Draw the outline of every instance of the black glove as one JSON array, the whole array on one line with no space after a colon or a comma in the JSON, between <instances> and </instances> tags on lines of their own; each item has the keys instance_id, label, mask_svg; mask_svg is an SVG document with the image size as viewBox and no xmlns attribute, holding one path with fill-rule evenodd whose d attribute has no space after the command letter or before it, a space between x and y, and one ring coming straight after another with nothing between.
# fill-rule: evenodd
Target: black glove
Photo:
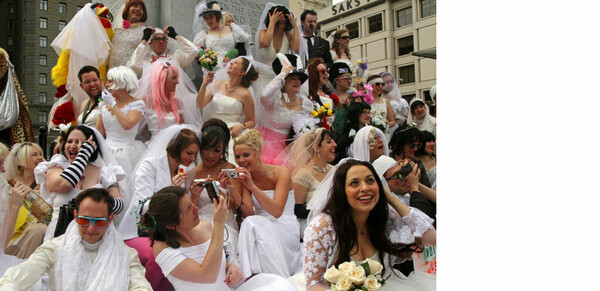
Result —
<instances>
[{"instance_id":1,"label":"black glove","mask_svg":"<svg viewBox=\"0 0 600 291\"><path fill-rule=\"evenodd\" d=\"M175 39L175 38L178 34L176 33L174 28L170 26L167 29L167 35L172 38Z\"/></svg>"},{"instance_id":2,"label":"black glove","mask_svg":"<svg viewBox=\"0 0 600 291\"><path fill-rule=\"evenodd\" d=\"M295 204L294 210L294 214L298 217L296 218L306 219L310 211L310 210L307 209L305 204Z\"/></svg>"},{"instance_id":3,"label":"black glove","mask_svg":"<svg viewBox=\"0 0 600 291\"><path fill-rule=\"evenodd\" d=\"M149 40L152 35L153 29L151 28L145 28L143 31L143 36L142 40L144 40L149 41Z\"/></svg>"}]
</instances>

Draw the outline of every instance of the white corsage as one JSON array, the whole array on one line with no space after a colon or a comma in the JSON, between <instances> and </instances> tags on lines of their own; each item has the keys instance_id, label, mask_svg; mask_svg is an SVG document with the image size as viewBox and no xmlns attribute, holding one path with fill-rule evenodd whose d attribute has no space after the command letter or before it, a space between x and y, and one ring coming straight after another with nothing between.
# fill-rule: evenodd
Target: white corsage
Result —
<instances>
[{"instance_id":1,"label":"white corsage","mask_svg":"<svg viewBox=\"0 0 600 291\"><path fill-rule=\"evenodd\" d=\"M325 271L324 278L330 284L331 290L376 290L385 285L385 282L388 278L383 279L380 273L384 267L378 262L370 259L368 259L358 267L353 261L341 263L337 269L334 265ZM379 280L376 276L380 276Z\"/></svg>"}]
</instances>

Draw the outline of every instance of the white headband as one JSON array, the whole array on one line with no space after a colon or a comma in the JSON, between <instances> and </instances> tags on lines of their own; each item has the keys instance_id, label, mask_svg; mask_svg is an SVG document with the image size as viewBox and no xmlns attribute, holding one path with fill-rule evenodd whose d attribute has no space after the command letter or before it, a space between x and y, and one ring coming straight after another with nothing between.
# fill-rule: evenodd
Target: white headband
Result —
<instances>
[{"instance_id":1,"label":"white headband","mask_svg":"<svg viewBox=\"0 0 600 291\"><path fill-rule=\"evenodd\" d=\"M368 84L372 85L376 83L384 83L384 82L382 78L376 78L368 82Z\"/></svg>"}]
</instances>

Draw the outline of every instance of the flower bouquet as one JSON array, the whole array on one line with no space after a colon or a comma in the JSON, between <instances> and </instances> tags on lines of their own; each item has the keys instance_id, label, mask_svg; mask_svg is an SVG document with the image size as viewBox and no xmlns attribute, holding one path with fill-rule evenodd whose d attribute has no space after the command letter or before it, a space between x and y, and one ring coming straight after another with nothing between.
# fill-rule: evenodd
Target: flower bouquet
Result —
<instances>
[{"instance_id":1,"label":"flower bouquet","mask_svg":"<svg viewBox=\"0 0 600 291\"><path fill-rule=\"evenodd\" d=\"M364 84L364 90L358 90L351 95L352 98L361 98L362 100L370 105L372 105L374 101L374 96L372 92L373 92L372 85L368 84Z\"/></svg>"},{"instance_id":2,"label":"flower bouquet","mask_svg":"<svg viewBox=\"0 0 600 291\"><path fill-rule=\"evenodd\" d=\"M72 122L75 121L75 117L73 103L74 102L68 101L57 107L54 113L52 120L53 125L67 124Z\"/></svg>"},{"instance_id":3,"label":"flower bouquet","mask_svg":"<svg viewBox=\"0 0 600 291\"><path fill-rule=\"evenodd\" d=\"M323 103L325 104L316 110L311 111L311 116L323 120L323 125L326 129L330 129L329 125L327 124L326 117L332 116L333 115L333 111L330 107L329 103Z\"/></svg>"},{"instance_id":4,"label":"flower bouquet","mask_svg":"<svg viewBox=\"0 0 600 291\"><path fill-rule=\"evenodd\" d=\"M220 54L217 52L215 52L211 49L200 49L198 55L196 62L202 67L206 69L211 72L213 72L219 69L218 62L218 58L216 57Z\"/></svg>"},{"instance_id":5,"label":"flower bouquet","mask_svg":"<svg viewBox=\"0 0 600 291\"><path fill-rule=\"evenodd\" d=\"M388 126L387 122L383 117L382 115L377 114L372 117L371 118L371 125L379 129L384 133L387 134L388 132Z\"/></svg>"},{"instance_id":6,"label":"flower bouquet","mask_svg":"<svg viewBox=\"0 0 600 291\"><path fill-rule=\"evenodd\" d=\"M365 76L365 72L367 71L368 67L366 60L366 58L362 58L357 61L357 77L361 78Z\"/></svg>"},{"instance_id":7,"label":"flower bouquet","mask_svg":"<svg viewBox=\"0 0 600 291\"><path fill-rule=\"evenodd\" d=\"M367 261L358 267L354 262L345 262L340 264L337 269L334 265L326 271L323 278L329 282L332 291L361 290L369 291L376 290L385 285L385 281L390 277L383 279L381 273L383 266L378 262L367 258ZM379 275L380 279L375 276Z\"/></svg>"}]
</instances>

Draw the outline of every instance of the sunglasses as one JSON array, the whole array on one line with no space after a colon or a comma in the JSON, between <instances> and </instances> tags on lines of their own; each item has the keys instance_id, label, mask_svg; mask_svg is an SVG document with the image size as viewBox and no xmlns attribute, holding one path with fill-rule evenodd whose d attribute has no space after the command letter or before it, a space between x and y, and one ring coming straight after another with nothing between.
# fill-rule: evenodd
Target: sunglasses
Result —
<instances>
[{"instance_id":1,"label":"sunglasses","mask_svg":"<svg viewBox=\"0 0 600 291\"><path fill-rule=\"evenodd\" d=\"M373 83L373 85L378 86L384 86L384 83L378 82L377 83Z\"/></svg>"},{"instance_id":2,"label":"sunglasses","mask_svg":"<svg viewBox=\"0 0 600 291\"><path fill-rule=\"evenodd\" d=\"M84 216L78 215L77 218L77 223L81 226L86 227L90 225L90 223L92 223L98 228L106 228L108 225L108 218L95 218Z\"/></svg>"},{"instance_id":3,"label":"sunglasses","mask_svg":"<svg viewBox=\"0 0 600 291\"><path fill-rule=\"evenodd\" d=\"M414 144L410 144L409 147L411 149L417 149L421 148L422 144L420 143L412 143Z\"/></svg>"},{"instance_id":4,"label":"sunglasses","mask_svg":"<svg viewBox=\"0 0 600 291\"><path fill-rule=\"evenodd\" d=\"M158 42L162 41L163 42L167 42L168 40L168 38L164 37L156 37L152 39L152 41L156 41Z\"/></svg>"},{"instance_id":5,"label":"sunglasses","mask_svg":"<svg viewBox=\"0 0 600 291\"><path fill-rule=\"evenodd\" d=\"M350 76L343 76L341 77L340 78L340 79L345 80L350 80L353 78Z\"/></svg>"},{"instance_id":6,"label":"sunglasses","mask_svg":"<svg viewBox=\"0 0 600 291\"><path fill-rule=\"evenodd\" d=\"M340 36L342 37L338 37L338 39L342 39L346 40L350 39L350 36Z\"/></svg>"},{"instance_id":7,"label":"sunglasses","mask_svg":"<svg viewBox=\"0 0 600 291\"><path fill-rule=\"evenodd\" d=\"M329 70L328 72L328 69L318 69L319 72L323 74L328 74Z\"/></svg>"},{"instance_id":8,"label":"sunglasses","mask_svg":"<svg viewBox=\"0 0 600 291\"><path fill-rule=\"evenodd\" d=\"M396 172L390 177L386 178L386 181L391 181L395 179L403 180L407 177L403 177L402 173L401 175L401 170L400 170Z\"/></svg>"}]
</instances>

